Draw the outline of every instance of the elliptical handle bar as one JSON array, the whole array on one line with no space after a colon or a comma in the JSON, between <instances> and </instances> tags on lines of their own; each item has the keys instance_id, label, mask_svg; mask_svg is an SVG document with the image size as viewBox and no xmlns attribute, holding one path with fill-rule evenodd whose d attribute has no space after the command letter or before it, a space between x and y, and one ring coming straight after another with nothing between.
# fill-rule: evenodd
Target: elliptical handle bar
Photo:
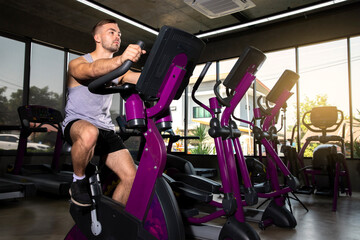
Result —
<instances>
[{"instance_id":1,"label":"elliptical handle bar","mask_svg":"<svg viewBox=\"0 0 360 240\"><path fill-rule=\"evenodd\" d=\"M312 110L305 112L303 116L302 121L303 125L309 129L310 131L315 132L324 132L324 130L327 132L333 132L337 130L340 126L342 122L344 119L344 115L342 111L338 109L337 110L337 111L338 116L340 112L340 121L338 118L335 124L333 125L335 127L331 129L332 126L328 127L324 129L317 127L313 124L311 122L309 123L305 121L306 116L310 114ZM317 128L314 128L315 127Z\"/></svg>"},{"instance_id":2,"label":"elliptical handle bar","mask_svg":"<svg viewBox=\"0 0 360 240\"><path fill-rule=\"evenodd\" d=\"M206 74L209 68L212 63L213 62L207 62L204 67L197 80L193 87L192 91L192 95L191 95L194 102L198 104L198 105L202 107L206 110L212 115L214 115L213 111L208 107L197 99L196 100L195 93L198 88Z\"/></svg>"},{"instance_id":3,"label":"elliptical handle bar","mask_svg":"<svg viewBox=\"0 0 360 240\"><path fill-rule=\"evenodd\" d=\"M105 75L102 76L92 81L88 86L89 91L96 94L106 94L113 93L113 90L112 92L110 87L108 92L107 90L108 90L104 85L109 82L116 78L117 78L123 75L129 70L132 65L133 62L129 60L126 60L121 66ZM143 50L145 45L143 41L138 41L136 44L140 46Z\"/></svg>"},{"instance_id":4,"label":"elliptical handle bar","mask_svg":"<svg viewBox=\"0 0 360 240\"><path fill-rule=\"evenodd\" d=\"M220 80L216 80L216 84L215 84L213 89L214 91L214 93L217 99L221 105L228 107L230 107L230 103L229 98L222 98L219 92L219 87L222 82Z\"/></svg>"},{"instance_id":5,"label":"elliptical handle bar","mask_svg":"<svg viewBox=\"0 0 360 240\"><path fill-rule=\"evenodd\" d=\"M267 109L266 107L265 109L261 102L261 99L263 99L263 97L264 96L260 95L257 100L257 104L260 109L260 110L263 114L264 115L268 116L269 115L271 114L271 109L268 104L266 99L265 98L266 103L267 107L266 105Z\"/></svg>"},{"instance_id":6,"label":"elliptical handle bar","mask_svg":"<svg viewBox=\"0 0 360 240\"><path fill-rule=\"evenodd\" d=\"M203 79L205 76L209 68L212 63L213 62L207 62L204 67L197 80L193 87L192 93L195 93L197 90L199 86L203 80Z\"/></svg>"}]
</instances>

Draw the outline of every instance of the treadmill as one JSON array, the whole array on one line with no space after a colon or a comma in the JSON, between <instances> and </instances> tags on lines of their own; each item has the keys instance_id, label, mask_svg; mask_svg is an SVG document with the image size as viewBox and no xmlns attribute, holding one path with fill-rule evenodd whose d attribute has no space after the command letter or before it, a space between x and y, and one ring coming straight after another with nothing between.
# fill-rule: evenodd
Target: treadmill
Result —
<instances>
[{"instance_id":1,"label":"treadmill","mask_svg":"<svg viewBox=\"0 0 360 240\"><path fill-rule=\"evenodd\" d=\"M22 182L5 178L4 177L0 177L0 200L13 199L17 199L26 197L30 197L35 195L36 191L35 184L31 183ZM14 129L14 127L4 126L0 126L0 131L7 130L17 130L19 129Z\"/></svg>"},{"instance_id":2,"label":"treadmill","mask_svg":"<svg viewBox=\"0 0 360 240\"><path fill-rule=\"evenodd\" d=\"M63 142L61 126L61 123L63 119L62 114L57 110L48 107L37 105L25 105L18 108L21 125L20 136L14 168L5 176L9 179L24 182L34 183L36 187L36 190L63 196L67 196L72 180L72 171L60 171L60 156L62 152ZM39 132L49 132L53 131L57 132L53 158L50 164L24 164L24 160L27 149L28 137L32 134Z\"/></svg>"},{"instance_id":3,"label":"treadmill","mask_svg":"<svg viewBox=\"0 0 360 240\"><path fill-rule=\"evenodd\" d=\"M11 199L15 199L33 196L35 195L36 191L35 185L32 183L22 183L17 181L4 178L0 178L0 200Z\"/></svg>"}]
</instances>

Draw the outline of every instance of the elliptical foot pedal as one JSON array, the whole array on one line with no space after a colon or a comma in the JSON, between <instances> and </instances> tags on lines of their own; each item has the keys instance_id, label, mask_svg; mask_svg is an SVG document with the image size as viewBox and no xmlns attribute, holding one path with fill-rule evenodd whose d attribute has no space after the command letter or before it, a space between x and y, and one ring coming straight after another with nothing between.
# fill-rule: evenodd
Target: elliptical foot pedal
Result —
<instances>
[{"instance_id":1,"label":"elliptical foot pedal","mask_svg":"<svg viewBox=\"0 0 360 240\"><path fill-rule=\"evenodd\" d=\"M197 215L199 215L199 210L195 208L190 208L192 209L181 209L181 215L186 218L193 217Z\"/></svg>"},{"instance_id":2,"label":"elliptical foot pedal","mask_svg":"<svg viewBox=\"0 0 360 240\"><path fill-rule=\"evenodd\" d=\"M260 240L260 238L256 231L246 222L240 222L235 219L235 217L229 217L221 230L219 237L219 240L232 239L243 239Z\"/></svg>"},{"instance_id":3,"label":"elliptical foot pedal","mask_svg":"<svg viewBox=\"0 0 360 240\"><path fill-rule=\"evenodd\" d=\"M264 228L265 228L270 225L273 224L276 226L284 228L295 228L297 224L297 222L295 218L291 212L284 206L278 206L274 200L272 200L265 210L261 220L263 225L262 227L259 224L260 228Z\"/></svg>"}]
</instances>

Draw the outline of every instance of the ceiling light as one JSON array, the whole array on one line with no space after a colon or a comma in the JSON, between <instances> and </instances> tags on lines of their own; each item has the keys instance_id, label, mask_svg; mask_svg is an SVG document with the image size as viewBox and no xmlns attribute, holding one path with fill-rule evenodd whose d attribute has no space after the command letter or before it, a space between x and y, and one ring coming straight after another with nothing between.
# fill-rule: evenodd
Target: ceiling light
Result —
<instances>
[{"instance_id":1,"label":"ceiling light","mask_svg":"<svg viewBox=\"0 0 360 240\"><path fill-rule=\"evenodd\" d=\"M119 14L102 7L96 4L86 0L77 0L77 1L86 5L90 7L100 11L111 16L120 20L127 23L144 30L155 35L158 35L159 33L159 32L146 26L142 24L125 17Z\"/></svg>"},{"instance_id":2,"label":"ceiling light","mask_svg":"<svg viewBox=\"0 0 360 240\"><path fill-rule=\"evenodd\" d=\"M346 0L333 0L326 2L322 3L308 7L303 8L285 13L280 14L269 17L264 18L257 20L248 22L243 24L239 24L237 25L208 32L195 35L199 38L207 37L216 35L222 33L233 31L263 23L268 22L270 22L274 20L281 19L286 17L295 15L306 12L325 7L336 4L338 3L348 1Z\"/></svg>"}]
</instances>

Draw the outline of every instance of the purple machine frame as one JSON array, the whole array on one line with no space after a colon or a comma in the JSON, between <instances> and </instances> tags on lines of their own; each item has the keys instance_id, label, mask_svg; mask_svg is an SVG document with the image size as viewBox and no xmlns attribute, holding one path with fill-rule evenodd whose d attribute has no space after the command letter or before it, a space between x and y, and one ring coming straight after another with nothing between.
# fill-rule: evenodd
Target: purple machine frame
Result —
<instances>
[{"instance_id":1,"label":"purple machine frame","mask_svg":"<svg viewBox=\"0 0 360 240\"><path fill-rule=\"evenodd\" d=\"M278 155L274 148L273 144L263 136L258 139L264 146L268 153L267 156L268 158L267 171L271 180L273 191L268 193L257 193L258 197L263 198L273 198L278 206L284 206L284 199L283 195L296 189L298 184L294 183L291 187L280 187L276 168L278 167L285 177L293 178L290 172ZM243 178L244 188L251 188L251 183L247 169L244 156L243 155L239 138L229 139L223 140L227 161L234 162L233 145L236 153L236 158ZM229 104L232 106L225 109L221 119L222 126L229 126L230 118L235 108L250 87L254 79L251 75L246 75L235 90L236 94ZM284 91L276 102L275 106L272 110L271 115L266 117L264 123L262 131L257 133L264 135L260 132L266 132L273 121L277 113L286 101L291 95L290 91L284 90ZM239 181L236 178L232 177L231 182L234 188L236 186L233 182ZM256 129L255 125L251 122L247 122L253 129ZM228 166L233 167L233 165L228 163ZM237 190L236 194L239 194ZM234 168L236 169L236 164Z\"/></svg>"},{"instance_id":2,"label":"purple machine frame","mask_svg":"<svg viewBox=\"0 0 360 240\"><path fill-rule=\"evenodd\" d=\"M278 180L277 166L285 177L292 177L291 173L286 166L277 153L277 147L275 141L270 141L263 137L260 141L265 148L267 152L267 170L269 178L271 181L271 186L274 191L271 193L259 193L259 197L265 198L276 197L275 201L279 206L283 206L285 200L282 195L293 191L298 187L298 183L294 184L289 187L282 188ZM262 127L262 131L266 132L276 123L275 120L277 115L282 107L286 102L292 93L285 89L284 90L276 101L275 105L272 109L270 115L264 116L258 109L254 109L254 114L256 118L260 118L265 117L265 119ZM251 122L252 127L254 128L254 126Z\"/></svg>"},{"instance_id":3,"label":"purple machine frame","mask_svg":"<svg viewBox=\"0 0 360 240\"><path fill-rule=\"evenodd\" d=\"M152 118L161 113L168 108L178 89L185 74L185 68L187 60L186 54L180 54L175 58L167 76L168 81L164 81L165 84L161 87L162 89L159 99L156 105L146 110L147 120L147 130L144 134L146 141L145 146L131 192L125 210L139 219L143 221L146 216L146 212L149 206L148 205L153 194L156 179L161 176L164 170L166 162L166 148L163 140ZM134 116L128 108L127 111L127 120L132 119ZM137 101L141 101L142 102L140 98L133 98Z\"/></svg>"},{"instance_id":4,"label":"purple machine frame","mask_svg":"<svg viewBox=\"0 0 360 240\"><path fill-rule=\"evenodd\" d=\"M285 206L285 200L284 195L295 190L299 187L299 182L291 173L287 167L278 155L277 150L277 137L275 141L269 132L269 131L276 123L279 112L286 105L286 101L293 95L290 91L295 84L299 80L299 75L289 70L285 70L283 74L277 82L274 87L268 95L266 101L268 101L268 96L274 102L274 106L266 110L262 108L259 100L259 108L254 108L254 115L255 119L262 119L263 121L261 128L256 127L253 123L247 122L252 128L255 136L259 142L260 159L262 158L261 151L261 145L263 145L267 152L266 159L267 157L267 175L273 191L268 193L258 193L258 196L262 198L274 198L275 203L279 206ZM282 187L279 181L277 168L279 168L283 175L285 176L287 187Z\"/></svg>"}]
</instances>

